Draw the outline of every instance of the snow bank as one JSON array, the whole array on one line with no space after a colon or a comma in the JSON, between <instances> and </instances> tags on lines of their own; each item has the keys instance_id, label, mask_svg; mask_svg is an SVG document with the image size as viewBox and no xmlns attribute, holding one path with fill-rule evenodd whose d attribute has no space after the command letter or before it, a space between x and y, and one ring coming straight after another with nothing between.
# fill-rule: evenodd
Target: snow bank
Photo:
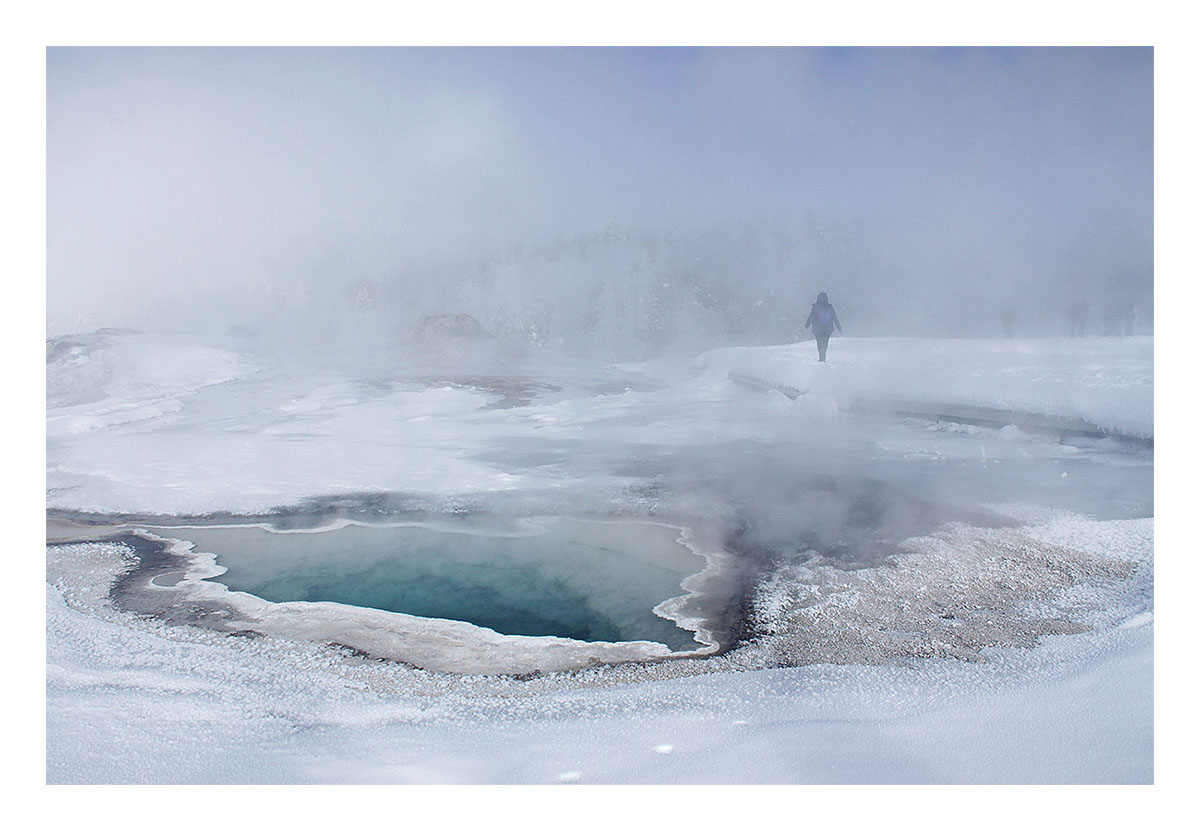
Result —
<instances>
[{"instance_id":1,"label":"snow bank","mask_svg":"<svg viewBox=\"0 0 1200 831\"><path fill-rule=\"evenodd\" d=\"M721 376L733 372L771 385L787 387L844 409L857 403L890 399L969 405L1085 420L1102 428L1139 437L1153 437L1153 341L1152 337L973 340L845 337L832 340L827 364L818 363L815 346L810 342L781 346L718 349L703 354L697 361L704 370Z\"/></svg>"}]
</instances>

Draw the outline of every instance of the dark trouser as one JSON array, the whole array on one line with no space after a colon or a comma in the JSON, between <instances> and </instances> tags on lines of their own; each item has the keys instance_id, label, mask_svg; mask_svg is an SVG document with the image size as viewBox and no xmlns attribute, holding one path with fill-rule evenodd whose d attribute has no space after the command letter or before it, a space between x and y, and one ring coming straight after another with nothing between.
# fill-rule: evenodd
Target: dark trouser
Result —
<instances>
[{"instance_id":1,"label":"dark trouser","mask_svg":"<svg viewBox=\"0 0 1200 831\"><path fill-rule=\"evenodd\" d=\"M832 331L816 331L815 334L820 362L825 362L827 347Z\"/></svg>"}]
</instances>

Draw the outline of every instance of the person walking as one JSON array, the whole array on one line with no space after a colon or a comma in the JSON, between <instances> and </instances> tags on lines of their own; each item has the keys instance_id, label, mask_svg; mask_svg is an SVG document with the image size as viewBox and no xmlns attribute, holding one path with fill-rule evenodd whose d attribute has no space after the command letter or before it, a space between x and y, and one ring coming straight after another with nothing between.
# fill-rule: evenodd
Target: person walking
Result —
<instances>
[{"instance_id":1,"label":"person walking","mask_svg":"<svg viewBox=\"0 0 1200 831\"><path fill-rule=\"evenodd\" d=\"M819 358L819 362L825 362L828 342L835 328L841 333L842 328L836 313L825 292L820 292L815 303L813 304L805 325L806 330L811 327L816 338Z\"/></svg>"}]
</instances>

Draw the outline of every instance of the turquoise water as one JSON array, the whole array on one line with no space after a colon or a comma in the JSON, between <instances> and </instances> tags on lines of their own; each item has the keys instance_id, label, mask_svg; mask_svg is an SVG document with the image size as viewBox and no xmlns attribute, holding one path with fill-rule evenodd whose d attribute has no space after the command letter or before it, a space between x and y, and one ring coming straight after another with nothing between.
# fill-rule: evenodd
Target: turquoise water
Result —
<instances>
[{"instance_id":1,"label":"turquoise water","mask_svg":"<svg viewBox=\"0 0 1200 831\"><path fill-rule=\"evenodd\" d=\"M673 540L674 532L655 526L620 536L652 548L651 556L636 556L612 546L608 528L602 540L588 540L586 524L571 526L572 533L553 532L524 537L436 530L425 526L386 527L353 525L321 532L283 533L255 527L186 529L175 533L195 543L196 550L215 554L227 571L215 581L273 602L328 601L425 617L466 621L508 635L552 635L584 641L653 640L678 650L696 647L691 633L652 613L653 606L682 592L680 580L701 568L704 561Z\"/></svg>"}]
</instances>

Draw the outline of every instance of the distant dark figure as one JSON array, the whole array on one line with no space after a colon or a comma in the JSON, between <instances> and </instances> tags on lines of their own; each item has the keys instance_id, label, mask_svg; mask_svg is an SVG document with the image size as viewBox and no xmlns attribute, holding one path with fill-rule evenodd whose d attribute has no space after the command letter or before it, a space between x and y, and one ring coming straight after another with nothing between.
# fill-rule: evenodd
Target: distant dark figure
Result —
<instances>
[{"instance_id":1,"label":"distant dark figure","mask_svg":"<svg viewBox=\"0 0 1200 831\"><path fill-rule=\"evenodd\" d=\"M1103 316L1103 326L1104 336L1109 337L1119 335L1118 322L1118 311L1113 303L1107 303L1104 309Z\"/></svg>"},{"instance_id":2,"label":"distant dark figure","mask_svg":"<svg viewBox=\"0 0 1200 831\"><path fill-rule=\"evenodd\" d=\"M1086 327L1088 315L1088 304L1084 301L1080 300L1072 303L1068 311L1070 334L1071 337L1083 337L1086 333Z\"/></svg>"},{"instance_id":3,"label":"distant dark figure","mask_svg":"<svg viewBox=\"0 0 1200 831\"><path fill-rule=\"evenodd\" d=\"M1017 313L1015 307L1008 306L1003 309L1001 317L1002 331L1005 338L1013 338L1014 324Z\"/></svg>"},{"instance_id":4,"label":"distant dark figure","mask_svg":"<svg viewBox=\"0 0 1200 831\"><path fill-rule=\"evenodd\" d=\"M1130 303L1125 305L1122 311L1122 318L1125 336L1132 336L1134 332L1134 327L1136 316L1136 310L1134 304Z\"/></svg>"},{"instance_id":5,"label":"distant dark figure","mask_svg":"<svg viewBox=\"0 0 1200 831\"><path fill-rule=\"evenodd\" d=\"M815 303L813 304L805 324L805 329L812 327L817 343L819 358L819 362L825 362L828 342L835 328L840 332L842 327L833 306L829 303L826 292L820 292Z\"/></svg>"}]
</instances>

